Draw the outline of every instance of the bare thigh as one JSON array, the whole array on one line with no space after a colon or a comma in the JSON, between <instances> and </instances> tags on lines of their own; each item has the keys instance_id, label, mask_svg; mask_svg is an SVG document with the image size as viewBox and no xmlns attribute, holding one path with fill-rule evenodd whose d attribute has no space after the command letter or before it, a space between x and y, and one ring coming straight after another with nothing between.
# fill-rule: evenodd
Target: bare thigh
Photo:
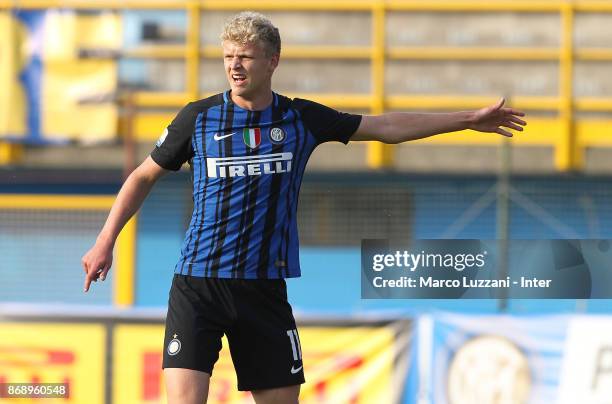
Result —
<instances>
[{"instance_id":1,"label":"bare thigh","mask_svg":"<svg viewBox=\"0 0 612 404\"><path fill-rule=\"evenodd\" d=\"M289 386L277 388L261 390L255 390L251 392L255 400L256 404L297 404L300 390L300 385L292 385L294 386Z\"/></svg>"},{"instance_id":2,"label":"bare thigh","mask_svg":"<svg viewBox=\"0 0 612 404\"><path fill-rule=\"evenodd\" d=\"M210 376L208 373L190 369L174 368L164 368L164 374L168 404L199 404L206 403L209 388Z\"/></svg>"}]
</instances>

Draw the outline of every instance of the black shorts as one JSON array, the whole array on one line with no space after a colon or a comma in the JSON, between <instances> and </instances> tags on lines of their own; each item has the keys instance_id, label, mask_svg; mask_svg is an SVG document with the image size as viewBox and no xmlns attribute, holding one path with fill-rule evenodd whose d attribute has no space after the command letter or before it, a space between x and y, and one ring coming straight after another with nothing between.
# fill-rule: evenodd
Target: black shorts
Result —
<instances>
[{"instance_id":1,"label":"black shorts","mask_svg":"<svg viewBox=\"0 0 612 404\"><path fill-rule=\"evenodd\" d=\"M221 340L223 333L227 335L231 355L237 375L238 390L245 391L274 388L304 383L301 349L297 329L290 305L287 300L285 279L227 279L198 277L175 274L170 292L164 342L163 368L182 368L199 370L211 374L222 346Z\"/></svg>"}]
</instances>

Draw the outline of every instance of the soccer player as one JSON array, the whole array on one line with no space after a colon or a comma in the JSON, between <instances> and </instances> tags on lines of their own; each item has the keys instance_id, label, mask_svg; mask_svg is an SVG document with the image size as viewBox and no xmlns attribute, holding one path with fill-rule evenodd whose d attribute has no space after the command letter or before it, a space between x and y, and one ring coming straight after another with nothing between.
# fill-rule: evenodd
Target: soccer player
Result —
<instances>
[{"instance_id":1,"label":"soccer player","mask_svg":"<svg viewBox=\"0 0 612 404\"><path fill-rule=\"evenodd\" d=\"M260 13L242 12L226 23L221 37L225 71L230 90L186 105L167 128L149 157L127 178L93 247L83 256L82 263L86 276L84 290L88 290L91 282L105 279L111 265L113 247L120 230L138 209L156 181L167 172L178 170L188 161L193 175L193 214L175 270L170 292L164 344L163 365L169 404L201 404L207 397L210 377L221 347L222 334L226 334L238 379L238 390L251 391L256 403L296 403L304 376L299 335L286 292L285 278L300 277L296 215L298 195L307 160L317 146L328 141L377 141L394 144L447 132L469 129L512 136L508 129L523 130L522 112L503 107L504 100L480 110L450 113L389 113L373 116L344 113L305 99L292 99L271 91L271 78L279 62L281 45L278 29Z\"/></svg>"}]
</instances>

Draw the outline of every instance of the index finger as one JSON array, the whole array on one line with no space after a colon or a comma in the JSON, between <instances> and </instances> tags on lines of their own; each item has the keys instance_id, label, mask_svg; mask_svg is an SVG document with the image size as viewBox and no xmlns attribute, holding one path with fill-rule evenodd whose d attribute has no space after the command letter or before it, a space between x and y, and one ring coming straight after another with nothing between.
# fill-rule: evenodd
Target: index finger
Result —
<instances>
[{"instance_id":1,"label":"index finger","mask_svg":"<svg viewBox=\"0 0 612 404\"><path fill-rule=\"evenodd\" d=\"M518 116L525 116L525 113L522 111L516 110L511 108L507 108L503 110L505 111L504 112L510 113L510 114Z\"/></svg>"},{"instance_id":2,"label":"index finger","mask_svg":"<svg viewBox=\"0 0 612 404\"><path fill-rule=\"evenodd\" d=\"M95 272L91 271L93 272L88 272L85 279L84 288L84 292L86 292L89 290L91 282L96 280L98 276L97 272Z\"/></svg>"},{"instance_id":3,"label":"index finger","mask_svg":"<svg viewBox=\"0 0 612 404\"><path fill-rule=\"evenodd\" d=\"M84 288L84 292L88 292L91 282L91 280L89 274L87 274L85 279Z\"/></svg>"}]
</instances>

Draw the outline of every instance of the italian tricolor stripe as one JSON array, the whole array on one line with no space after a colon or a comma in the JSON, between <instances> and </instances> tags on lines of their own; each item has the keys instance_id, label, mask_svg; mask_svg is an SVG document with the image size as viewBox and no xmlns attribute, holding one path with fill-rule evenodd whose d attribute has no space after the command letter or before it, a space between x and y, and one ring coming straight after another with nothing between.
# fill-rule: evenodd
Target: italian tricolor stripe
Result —
<instances>
[{"instance_id":1,"label":"italian tricolor stripe","mask_svg":"<svg viewBox=\"0 0 612 404\"><path fill-rule=\"evenodd\" d=\"M261 141L261 137L260 128L245 128L243 131L243 135L244 141L247 146L251 148L255 148L259 145Z\"/></svg>"}]
</instances>

